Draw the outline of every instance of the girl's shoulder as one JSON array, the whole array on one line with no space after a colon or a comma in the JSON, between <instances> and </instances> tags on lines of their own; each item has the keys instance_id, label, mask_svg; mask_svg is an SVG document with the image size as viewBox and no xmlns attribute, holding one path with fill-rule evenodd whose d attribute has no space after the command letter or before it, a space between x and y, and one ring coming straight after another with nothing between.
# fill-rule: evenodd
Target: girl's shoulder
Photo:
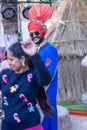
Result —
<instances>
[{"instance_id":1,"label":"girl's shoulder","mask_svg":"<svg viewBox=\"0 0 87 130\"><path fill-rule=\"evenodd\" d=\"M12 71L10 68L5 68L7 69L3 69L0 73L1 75L5 74L9 74L13 72Z\"/></svg>"}]
</instances>

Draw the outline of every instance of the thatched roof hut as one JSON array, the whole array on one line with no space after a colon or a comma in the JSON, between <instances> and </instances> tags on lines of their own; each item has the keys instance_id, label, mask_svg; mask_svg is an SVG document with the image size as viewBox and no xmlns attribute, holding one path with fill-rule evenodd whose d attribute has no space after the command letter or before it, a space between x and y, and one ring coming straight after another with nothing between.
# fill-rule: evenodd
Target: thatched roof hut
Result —
<instances>
[{"instance_id":1,"label":"thatched roof hut","mask_svg":"<svg viewBox=\"0 0 87 130\"><path fill-rule=\"evenodd\" d=\"M85 54L87 54L87 8L84 4L82 0L63 0L63 1L56 11L55 11L53 16L49 22L47 38L57 46L59 54L59 83L58 87L59 87L58 99L61 100L67 100L71 101L76 100L81 100L81 97L82 93L87 91L87 80L86 82L87 74L87 68L82 67L81 65L81 61Z\"/></svg>"}]
</instances>

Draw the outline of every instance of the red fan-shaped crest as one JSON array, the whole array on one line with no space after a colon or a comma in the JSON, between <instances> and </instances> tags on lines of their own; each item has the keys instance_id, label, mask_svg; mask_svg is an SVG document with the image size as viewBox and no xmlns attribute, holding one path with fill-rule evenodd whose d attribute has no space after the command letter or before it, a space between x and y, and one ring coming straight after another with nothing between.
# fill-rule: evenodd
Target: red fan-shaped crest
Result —
<instances>
[{"instance_id":1,"label":"red fan-shaped crest","mask_svg":"<svg viewBox=\"0 0 87 130\"><path fill-rule=\"evenodd\" d=\"M32 7L29 11L28 15L30 20L41 20L42 22L46 22L51 16L52 15L52 11L53 11L51 6L48 4L37 4L33 6Z\"/></svg>"}]
</instances>

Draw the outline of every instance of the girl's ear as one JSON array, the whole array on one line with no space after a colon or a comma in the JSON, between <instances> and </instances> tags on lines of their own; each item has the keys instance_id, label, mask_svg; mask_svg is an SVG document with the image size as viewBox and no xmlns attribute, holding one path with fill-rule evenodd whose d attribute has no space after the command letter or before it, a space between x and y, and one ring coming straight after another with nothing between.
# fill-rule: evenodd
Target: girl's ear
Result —
<instances>
[{"instance_id":1,"label":"girl's ear","mask_svg":"<svg viewBox=\"0 0 87 130\"><path fill-rule=\"evenodd\" d=\"M22 67L25 67L26 65L26 60L24 56L21 56L21 61Z\"/></svg>"},{"instance_id":2,"label":"girl's ear","mask_svg":"<svg viewBox=\"0 0 87 130\"><path fill-rule=\"evenodd\" d=\"M23 56L21 56L21 61L26 62L26 58Z\"/></svg>"}]
</instances>

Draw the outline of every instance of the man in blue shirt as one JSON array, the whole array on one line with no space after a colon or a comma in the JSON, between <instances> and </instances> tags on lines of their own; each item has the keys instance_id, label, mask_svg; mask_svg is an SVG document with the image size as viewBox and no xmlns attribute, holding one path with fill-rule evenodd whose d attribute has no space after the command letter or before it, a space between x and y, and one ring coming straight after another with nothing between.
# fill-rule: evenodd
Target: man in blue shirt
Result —
<instances>
[{"instance_id":1,"label":"man in blue shirt","mask_svg":"<svg viewBox=\"0 0 87 130\"><path fill-rule=\"evenodd\" d=\"M28 29L30 36L30 37L37 46L38 48L38 50L37 50L39 54L44 62L46 66L50 72L52 76L52 80L49 85L48 87L47 85L46 91L48 95L49 100L54 110L54 116L51 118L47 116L44 117L43 124L44 130L58 130L58 124L57 115L58 117L57 110L57 102L56 97L57 99L58 82L58 52L55 46L48 41L45 40L45 36L47 32L47 28L45 24L45 22L49 19L52 14L52 7L51 9L50 5L46 4L38 4L33 6L32 6L31 10L30 8L28 15L29 13L29 18L30 22L28 24Z\"/></svg>"}]
</instances>

